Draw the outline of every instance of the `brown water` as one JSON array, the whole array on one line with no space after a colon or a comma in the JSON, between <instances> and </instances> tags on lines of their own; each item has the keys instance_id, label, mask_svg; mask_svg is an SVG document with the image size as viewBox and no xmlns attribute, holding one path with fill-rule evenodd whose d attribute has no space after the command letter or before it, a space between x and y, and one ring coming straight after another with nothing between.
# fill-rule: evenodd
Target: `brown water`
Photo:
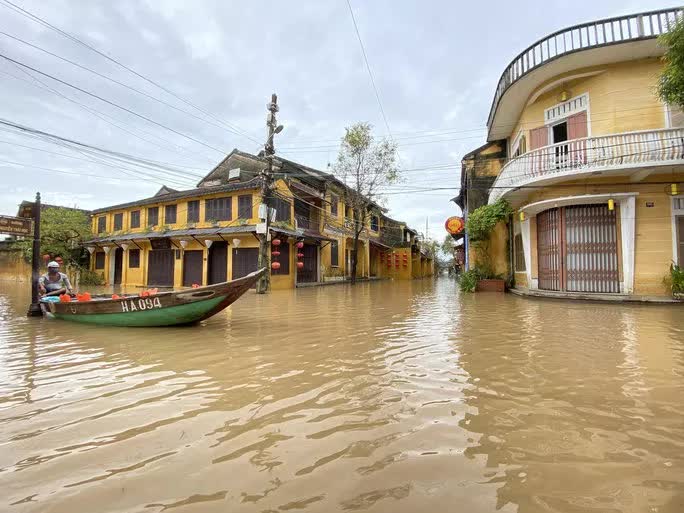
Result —
<instances>
[{"instance_id":1,"label":"brown water","mask_svg":"<svg viewBox=\"0 0 684 513\"><path fill-rule=\"evenodd\" d=\"M28 296L18 286L0 283L0 512L281 512L285 511L490 512L684 512L684 309L676 306L629 306L528 300L509 295L484 294L460 296L451 280L375 283L277 292L265 297L250 292L228 310L198 327L171 329L106 329L24 318Z\"/></svg>"}]
</instances>

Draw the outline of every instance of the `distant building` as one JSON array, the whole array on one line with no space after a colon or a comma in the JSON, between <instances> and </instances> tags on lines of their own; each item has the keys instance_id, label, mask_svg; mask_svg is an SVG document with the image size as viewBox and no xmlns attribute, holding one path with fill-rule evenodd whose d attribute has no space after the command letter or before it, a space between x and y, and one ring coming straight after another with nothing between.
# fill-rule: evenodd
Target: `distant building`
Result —
<instances>
[{"instance_id":1,"label":"distant building","mask_svg":"<svg viewBox=\"0 0 684 513\"><path fill-rule=\"evenodd\" d=\"M655 38L669 29L683 10L675 8L591 22L563 29L536 42L516 57L504 70L495 91L488 120L488 143L463 158L462 193L455 199L468 215L475 207L504 197L516 211L509 232L502 228L495 236L500 240L492 256L513 275L516 288L530 292L547 291L568 295L603 293L631 296L668 295L663 282L672 261L684 266L684 116L678 108L660 103L654 92L662 65L663 50Z\"/></svg>"},{"instance_id":2,"label":"distant building","mask_svg":"<svg viewBox=\"0 0 684 513\"><path fill-rule=\"evenodd\" d=\"M235 149L192 189L179 192L164 186L153 197L98 209L92 212L94 238L86 243L92 252L92 269L102 273L107 284L131 286L157 286L176 287L215 283L243 276L257 269L258 253L257 224L261 223L258 207L262 204L260 171L265 167L265 159ZM351 264L353 214L344 202L349 189L334 176L282 158L276 158L275 197L270 204L277 212L271 226L271 236L282 241L270 258L280 264L279 270L270 269L272 288L278 289L350 278ZM432 256L421 254L415 231L386 217L382 207L373 204L373 211L360 239L357 272L358 277L393 277L400 278L421 277L432 273ZM304 243L302 248L295 247L298 242Z\"/></svg>"}]
</instances>

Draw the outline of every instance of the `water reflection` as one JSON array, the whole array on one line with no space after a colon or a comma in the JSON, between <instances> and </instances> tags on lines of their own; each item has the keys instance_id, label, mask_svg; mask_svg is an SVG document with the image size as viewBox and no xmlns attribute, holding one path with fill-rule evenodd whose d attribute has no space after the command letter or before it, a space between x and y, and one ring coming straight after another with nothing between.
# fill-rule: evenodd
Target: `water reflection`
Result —
<instances>
[{"instance_id":1,"label":"water reflection","mask_svg":"<svg viewBox=\"0 0 684 513\"><path fill-rule=\"evenodd\" d=\"M0 502L7 511L336 511L415 511L429 506L439 511L538 511L680 511L684 488L684 424L681 411L684 323L681 309L535 301L493 294L459 296L452 281L439 280L281 291L265 297L250 293L224 313L195 328L145 329L106 329L24 318L28 295L17 288L0 285Z\"/></svg>"}]
</instances>

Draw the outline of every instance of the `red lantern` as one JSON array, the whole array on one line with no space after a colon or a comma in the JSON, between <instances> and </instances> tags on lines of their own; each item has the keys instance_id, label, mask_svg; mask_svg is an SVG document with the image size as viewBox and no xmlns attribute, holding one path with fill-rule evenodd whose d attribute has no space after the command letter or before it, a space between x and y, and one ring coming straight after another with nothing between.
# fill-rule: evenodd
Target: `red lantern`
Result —
<instances>
[{"instance_id":1,"label":"red lantern","mask_svg":"<svg viewBox=\"0 0 684 513\"><path fill-rule=\"evenodd\" d=\"M304 254L302 253L297 253L297 258L301 258L299 259L303 258Z\"/></svg>"},{"instance_id":2,"label":"red lantern","mask_svg":"<svg viewBox=\"0 0 684 513\"><path fill-rule=\"evenodd\" d=\"M273 270L277 270L280 269L281 265L280 263L276 261L277 262L272 262L271 266Z\"/></svg>"},{"instance_id":3,"label":"red lantern","mask_svg":"<svg viewBox=\"0 0 684 513\"><path fill-rule=\"evenodd\" d=\"M304 243L303 241L299 241L296 243L296 247L299 249L302 249L304 247Z\"/></svg>"},{"instance_id":4,"label":"red lantern","mask_svg":"<svg viewBox=\"0 0 684 513\"><path fill-rule=\"evenodd\" d=\"M298 269L302 269L304 267L304 263L300 261L301 262L297 262L297 267Z\"/></svg>"},{"instance_id":5,"label":"red lantern","mask_svg":"<svg viewBox=\"0 0 684 513\"><path fill-rule=\"evenodd\" d=\"M279 246L281 244L281 240L277 238L272 240L272 244L275 246Z\"/></svg>"},{"instance_id":6,"label":"red lantern","mask_svg":"<svg viewBox=\"0 0 684 513\"><path fill-rule=\"evenodd\" d=\"M280 252L276 250L275 250L271 252L272 256L277 257L280 255Z\"/></svg>"}]
</instances>

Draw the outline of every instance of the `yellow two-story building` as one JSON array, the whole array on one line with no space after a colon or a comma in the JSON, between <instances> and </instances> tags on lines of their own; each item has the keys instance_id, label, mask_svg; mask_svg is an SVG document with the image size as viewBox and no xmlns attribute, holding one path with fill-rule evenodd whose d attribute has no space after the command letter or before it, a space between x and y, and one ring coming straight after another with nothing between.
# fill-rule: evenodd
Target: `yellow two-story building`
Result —
<instances>
[{"instance_id":1,"label":"yellow two-story building","mask_svg":"<svg viewBox=\"0 0 684 513\"><path fill-rule=\"evenodd\" d=\"M684 264L684 120L681 110L660 102L655 93L664 51L656 38L673 26L682 9L668 9L591 22L564 29L541 39L518 55L505 69L496 88L488 120L488 143L467 158L478 161L472 168L483 169L488 156L495 155L495 166L489 162L488 203L505 198L516 211L510 227L497 232L499 238L510 239L511 252L504 243L496 260L507 262L516 287L525 292L588 297L594 294L633 296L662 296L670 294L663 282L671 263ZM463 176L462 191L457 200L468 213L469 176Z\"/></svg>"},{"instance_id":2,"label":"yellow two-story building","mask_svg":"<svg viewBox=\"0 0 684 513\"><path fill-rule=\"evenodd\" d=\"M164 186L152 197L92 211L93 231L97 236L85 244L91 254L91 268L102 274L106 284L128 287L186 287L216 283L241 277L257 269L259 240L257 234L263 226L267 213L261 193L261 171L266 164L262 157L234 150L192 189L181 192ZM271 211L270 236L272 241L269 266L272 288L279 289L348 279L352 268L354 215L344 202L349 189L333 176L279 157L275 163L275 182L270 200ZM387 218L379 205L372 204L359 241L357 278L415 278L411 258L401 256L389 266L387 255L416 253L418 249L415 232L402 224ZM424 254L419 262L421 277L433 274L432 256Z\"/></svg>"}]
</instances>

